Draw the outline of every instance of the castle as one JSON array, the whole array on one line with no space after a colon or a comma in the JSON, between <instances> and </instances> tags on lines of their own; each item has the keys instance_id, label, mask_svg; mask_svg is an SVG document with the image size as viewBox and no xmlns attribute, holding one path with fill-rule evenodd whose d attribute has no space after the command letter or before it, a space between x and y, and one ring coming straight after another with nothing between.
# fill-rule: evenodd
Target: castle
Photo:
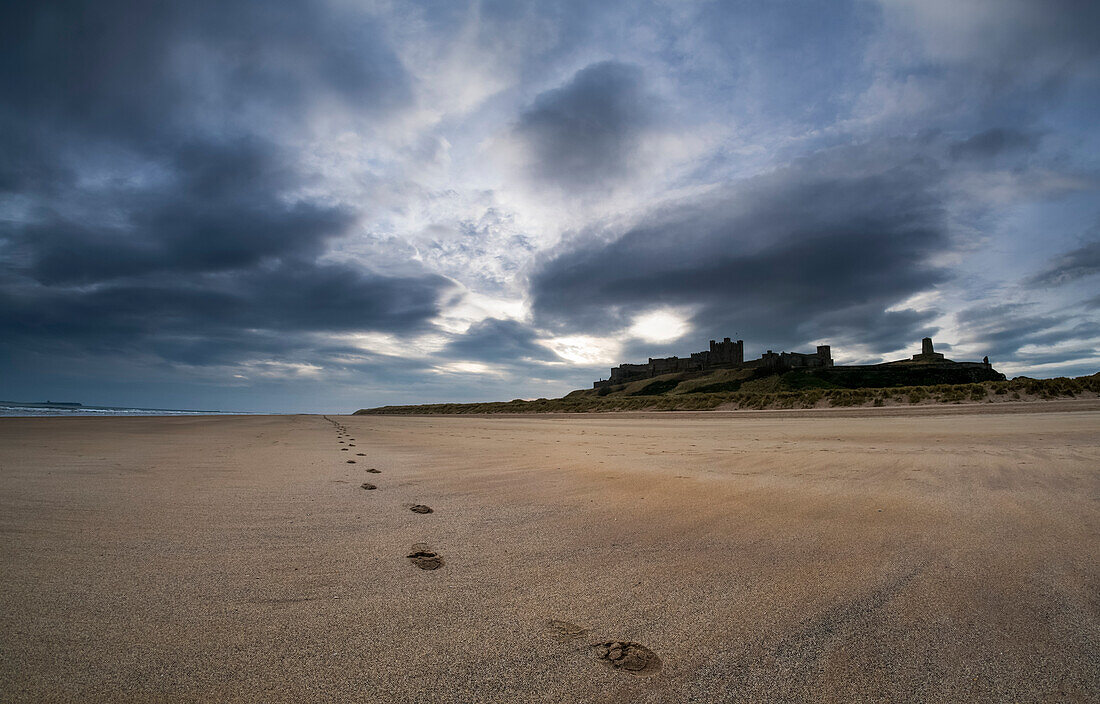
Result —
<instances>
[{"instance_id":1,"label":"castle","mask_svg":"<svg viewBox=\"0 0 1100 704\"><path fill-rule=\"evenodd\" d=\"M931 338L923 338L921 353L913 355L911 359L872 365L834 367L830 345L818 345L815 353L781 352L766 351L760 358L745 362L744 357L744 342L740 340L732 341L727 337L721 342L710 340L710 349L695 353L687 357L650 358L646 364L622 364L612 369L609 379L594 381L593 388L599 389L671 373L700 372L719 369L750 369L777 373L800 369L832 369L864 372L915 367L930 369L948 369L959 372L969 372L980 377L994 373L987 356L982 362L956 362L945 358L943 354L935 352Z\"/></svg>"}]
</instances>

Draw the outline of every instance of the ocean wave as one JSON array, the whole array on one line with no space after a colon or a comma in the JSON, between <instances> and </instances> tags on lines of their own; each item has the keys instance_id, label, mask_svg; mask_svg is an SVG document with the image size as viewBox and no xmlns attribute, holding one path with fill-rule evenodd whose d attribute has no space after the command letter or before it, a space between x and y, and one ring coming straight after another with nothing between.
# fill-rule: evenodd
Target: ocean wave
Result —
<instances>
[{"instance_id":1,"label":"ocean wave","mask_svg":"<svg viewBox=\"0 0 1100 704\"><path fill-rule=\"evenodd\" d=\"M224 415L232 412L195 410L131 408L121 407L97 407L93 406L65 407L16 404L6 404L0 403L0 417L86 416L181 416L204 415Z\"/></svg>"}]
</instances>

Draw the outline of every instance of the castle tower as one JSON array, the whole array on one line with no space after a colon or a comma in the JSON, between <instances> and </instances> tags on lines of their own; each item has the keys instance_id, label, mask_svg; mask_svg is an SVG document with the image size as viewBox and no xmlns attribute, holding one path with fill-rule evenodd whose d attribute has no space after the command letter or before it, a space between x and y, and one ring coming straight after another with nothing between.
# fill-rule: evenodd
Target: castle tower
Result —
<instances>
[{"instance_id":1,"label":"castle tower","mask_svg":"<svg viewBox=\"0 0 1100 704\"><path fill-rule=\"evenodd\" d=\"M743 364L743 341L739 340L734 342L727 336L721 343L711 339L708 359L708 363L712 365L718 364L723 365L739 365Z\"/></svg>"},{"instance_id":2,"label":"castle tower","mask_svg":"<svg viewBox=\"0 0 1100 704\"><path fill-rule=\"evenodd\" d=\"M921 354L913 355L913 362L932 363L938 362L944 360L944 354L934 352L933 343L931 337L926 337L922 339L922 350Z\"/></svg>"}]
</instances>

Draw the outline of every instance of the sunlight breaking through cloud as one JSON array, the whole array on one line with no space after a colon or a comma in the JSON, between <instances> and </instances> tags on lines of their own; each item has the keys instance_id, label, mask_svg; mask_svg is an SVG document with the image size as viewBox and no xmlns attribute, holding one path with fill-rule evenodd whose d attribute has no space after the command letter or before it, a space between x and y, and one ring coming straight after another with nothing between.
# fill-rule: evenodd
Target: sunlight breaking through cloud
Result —
<instances>
[{"instance_id":1,"label":"sunlight breaking through cloud","mask_svg":"<svg viewBox=\"0 0 1100 704\"><path fill-rule=\"evenodd\" d=\"M690 316L676 309L666 308L656 310L637 316L628 330L629 334L646 342L663 343L679 340L691 331Z\"/></svg>"}]
</instances>

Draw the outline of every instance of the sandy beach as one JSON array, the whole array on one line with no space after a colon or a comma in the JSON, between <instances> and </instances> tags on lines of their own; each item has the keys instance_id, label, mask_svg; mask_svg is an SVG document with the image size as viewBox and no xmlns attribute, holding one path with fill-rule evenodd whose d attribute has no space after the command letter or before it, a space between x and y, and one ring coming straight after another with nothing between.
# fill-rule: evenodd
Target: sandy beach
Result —
<instances>
[{"instance_id":1,"label":"sandy beach","mask_svg":"<svg viewBox=\"0 0 1100 704\"><path fill-rule=\"evenodd\" d=\"M1100 410L1094 401L986 412L981 407L877 411L644 414L525 417L282 416L0 419L0 526L4 569L0 578L0 697L2 701L721 702L1096 702L1100 698ZM407 556L434 553L423 569Z\"/></svg>"}]
</instances>

